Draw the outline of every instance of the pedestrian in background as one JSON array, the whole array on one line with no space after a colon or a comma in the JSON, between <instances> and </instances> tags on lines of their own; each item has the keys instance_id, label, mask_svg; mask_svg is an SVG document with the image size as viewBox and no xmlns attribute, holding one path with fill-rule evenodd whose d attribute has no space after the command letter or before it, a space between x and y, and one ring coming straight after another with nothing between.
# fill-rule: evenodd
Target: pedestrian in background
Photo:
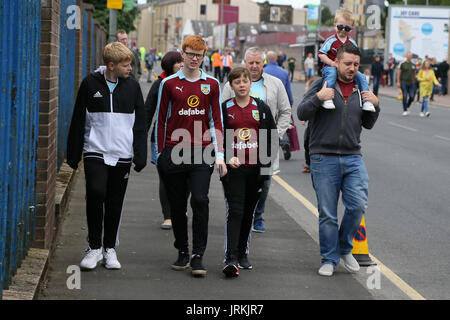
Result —
<instances>
[{"instance_id":1,"label":"pedestrian in background","mask_svg":"<svg viewBox=\"0 0 450 320\"><path fill-rule=\"evenodd\" d=\"M360 50L349 42L339 47L337 54L337 71L338 75L336 89L327 88L327 83L322 83L322 79L315 81L298 107L297 112L299 120L310 121L311 132L309 145L310 149L312 183L317 197L319 217L319 233L320 253L322 257L321 266L318 273L323 276L332 276L341 258L348 270L356 273L359 269L359 264L351 253L353 246L353 238L360 224L363 215L367 209L368 191L368 174L361 155L360 134L363 128L370 129L374 126L380 111L377 97L370 91L355 90L355 79L360 61ZM376 112L365 111L360 107L361 101L360 95L367 101L371 101L376 108ZM345 209L344 215L339 227L337 210L340 192ZM333 99L336 109L332 112L321 107L323 100Z\"/></svg>"},{"instance_id":2,"label":"pedestrian in background","mask_svg":"<svg viewBox=\"0 0 450 320\"><path fill-rule=\"evenodd\" d=\"M292 56L288 58L288 67L290 79L291 82L293 82L293 79L295 70L296 58Z\"/></svg>"},{"instance_id":3,"label":"pedestrian in background","mask_svg":"<svg viewBox=\"0 0 450 320\"><path fill-rule=\"evenodd\" d=\"M225 263L223 271L227 277L234 277L239 275L239 268L252 269L252 265L248 259L248 240L252 224L254 211L259 198L260 191L265 181L270 176L261 174L261 166L270 167L272 162L260 163L259 151L262 146L268 149L265 155L270 159L275 150L272 150L272 130L276 133L274 148L278 149L278 140L276 126L269 107L261 99L250 97L251 79L251 73L244 67L233 68L228 79L231 88L236 96L227 100L222 103L225 134L224 133L225 157L227 164L227 174L221 178L224 190L227 212L226 218ZM247 148L242 148L243 144Z\"/></svg>"},{"instance_id":4,"label":"pedestrian in background","mask_svg":"<svg viewBox=\"0 0 450 320\"><path fill-rule=\"evenodd\" d=\"M440 87L442 85L438 81L436 77L433 69L431 69L431 64L428 60L423 63L422 67L418 73L418 76L420 95L422 98L422 106L420 116L423 117L425 116L429 117L430 115L428 104L428 98L432 95L433 85Z\"/></svg>"},{"instance_id":5,"label":"pedestrian in background","mask_svg":"<svg viewBox=\"0 0 450 320\"><path fill-rule=\"evenodd\" d=\"M302 168L302 173L310 173L310 161L309 146L310 132L309 121L301 121L301 123L304 127L306 124L306 128L304 134L304 152L305 164L303 170ZM305 94L309 89L311 85L316 79L311 79L307 81L305 88Z\"/></svg>"},{"instance_id":6,"label":"pedestrian in background","mask_svg":"<svg viewBox=\"0 0 450 320\"><path fill-rule=\"evenodd\" d=\"M220 81L221 84L223 82L222 73L221 68L222 70L222 61L220 53L219 53L217 49L212 55L212 60L214 71L214 77Z\"/></svg>"},{"instance_id":7,"label":"pedestrian in background","mask_svg":"<svg viewBox=\"0 0 450 320\"><path fill-rule=\"evenodd\" d=\"M118 30L116 33L116 41L120 42L130 49L133 54L133 59L131 63L131 75L135 80L139 81L139 78L142 73L141 69L140 58L140 52L137 48L136 41L134 40L132 45L131 46L128 42L128 36L125 30Z\"/></svg>"},{"instance_id":8,"label":"pedestrian in background","mask_svg":"<svg viewBox=\"0 0 450 320\"><path fill-rule=\"evenodd\" d=\"M203 59L203 62L202 67L208 72L212 71L210 69L211 59L207 53Z\"/></svg>"},{"instance_id":9,"label":"pedestrian in background","mask_svg":"<svg viewBox=\"0 0 450 320\"><path fill-rule=\"evenodd\" d=\"M389 53L389 57L387 61L388 66L390 83L388 84L391 86L393 86L395 82L394 78L394 74L397 63L396 59L393 57L392 53Z\"/></svg>"},{"instance_id":10,"label":"pedestrian in background","mask_svg":"<svg viewBox=\"0 0 450 320\"><path fill-rule=\"evenodd\" d=\"M153 53L154 49L152 48L150 48L145 57L145 62L148 74L147 75L147 82L150 83L152 82L152 72L154 65L156 61L156 57L154 51Z\"/></svg>"},{"instance_id":11,"label":"pedestrian in background","mask_svg":"<svg viewBox=\"0 0 450 320\"><path fill-rule=\"evenodd\" d=\"M412 54L410 51L406 56L406 60L400 64L399 68L397 71L397 87L401 88L402 94L402 99L403 111L402 116L406 116L410 113L408 109L414 100L415 94L416 71L416 67L414 63L412 63Z\"/></svg>"},{"instance_id":12,"label":"pedestrian in background","mask_svg":"<svg viewBox=\"0 0 450 320\"><path fill-rule=\"evenodd\" d=\"M252 82L250 92L250 96L258 98L264 101L270 108L278 130L280 140L291 124L291 105L285 88L281 80L265 72L263 56L263 52L257 47L252 47L246 50L244 58L245 67L250 71ZM271 181L271 177L264 182L262 190L255 212L252 231L257 232L265 232L265 228L264 224L263 215L265 208L265 202L269 192ZM224 86L222 94L223 102L228 99L234 97L234 93L228 81ZM279 153L278 149L274 156L273 164L270 171L270 175L280 173L279 162Z\"/></svg>"},{"instance_id":13,"label":"pedestrian in background","mask_svg":"<svg viewBox=\"0 0 450 320\"><path fill-rule=\"evenodd\" d=\"M438 66L439 73L438 78L441 84L440 91L442 95L447 95L448 91L448 78L449 64L447 63L447 59L444 58L443 60Z\"/></svg>"},{"instance_id":14,"label":"pedestrian in background","mask_svg":"<svg viewBox=\"0 0 450 320\"><path fill-rule=\"evenodd\" d=\"M132 161L135 165L134 170L139 172L146 166L147 148L147 132L146 128L144 102L139 84L133 78L129 77L131 70L131 65L134 55L126 46L119 42L114 42L105 46L102 56L106 66L84 78L78 92L68 135L67 148L67 162L72 169L76 170L83 154L86 194L86 211L88 230L88 240L89 246L86 250L86 254L80 264L80 268L90 270L96 268L98 262L103 260L106 269L120 269L121 265L117 258L115 249L119 242L119 229L122 211Z\"/></svg>"},{"instance_id":15,"label":"pedestrian in background","mask_svg":"<svg viewBox=\"0 0 450 320\"><path fill-rule=\"evenodd\" d=\"M383 75L383 65L380 61L380 56L376 56L374 61L371 66L371 78L373 81L373 92L377 97L380 84L381 78Z\"/></svg>"},{"instance_id":16,"label":"pedestrian in background","mask_svg":"<svg viewBox=\"0 0 450 320\"><path fill-rule=\"evenodd\" d=\"M157 106L157 104L159 93L159 88L162 80L178 72L183 65L183 59L181 55L178 51L168 51L163 57L161 61L161 67L163 71L158 77L158 78L153 84L148 94L144 105L146 110L147 118L147 131L150 129ZM170 203L164 182L159 171L158 170L159 182L159 197L164 220L161 225L161 229L168 230L172 229L172 225L170 207ZM154 125L151 134L151 161L155 166L157 163L157 154L155 138L155 129Z\"/></svg>"},{"instance_id":17,"label":"pedestrian in background","mask_svg":"<svg viewBox=\"0 0 450 320\"><path fill-rule=\"evenodd\" d=\"M222 57L221 56L223 69L222 72L222 78L221 82L225 80L225 77L228 77L228 75L232 68L233 64L233 58L229 51L227 49Z\"/></svg>"},{"instance_id":18,"label":"pedestrian in background","mask_svg":"<svg viewBox=\"0 0 450 320\"><path fill-rule=\"evenodd\" d=\"M277 54L273 51L267 51L267 57L268 63L264 68L264 72L273 76L281 80L285 88L286 92L288 96L290 105L292 106L294 102L288 72L286 71L277 64ZM292 142L289 138L287 130L280 143L281 148L282 148L285 160L289 160L291 156L291 143L298 143L298 141ZM291 124L293 126L293 120ZM296 138L294 135L294 139Z\"/></svg>"},{"instance_id":19,"label":"pedestrian in background","mask_svg":"<svg viewBox=\"0 0 450 320\"><path fill-rule=\"evenodd\" d=\"M431 59L430 67L433 71L435 76L439 74L439 71L436 58L435 57ZM430 98L430 101L434 101L434 93L435 95L437 85L433 82L432 85L432 90Z\"/></svg>"},{"instance_id":20,"label":"pedestrian in background","mask_svg":"<svg viewBox=\"0 0 450 320\"><path fill-rule=\"evenodd\" d=\"M310 80L313 77L314 73L314 60L313 55L312 53L308 53L307 57L304 62L305 77L306 81Z\"/></svg>"},{"instance_id":21,"label":"pedestrian in background","mask_svg":"<svg viewBox=\"0 0 450 320\"><path fill-rule=\"evenodd\" d=\"M418 89L419 87L419 82L417 78L417 75L419 71L422 67L423 63L423 59L419 57L418 57L415 64L415 86L415 93L417 93L417 97L416 102L419 103L420 103L420 90ZM426 54L424 62L430 60Z\"/></svg>"}]
</instances>

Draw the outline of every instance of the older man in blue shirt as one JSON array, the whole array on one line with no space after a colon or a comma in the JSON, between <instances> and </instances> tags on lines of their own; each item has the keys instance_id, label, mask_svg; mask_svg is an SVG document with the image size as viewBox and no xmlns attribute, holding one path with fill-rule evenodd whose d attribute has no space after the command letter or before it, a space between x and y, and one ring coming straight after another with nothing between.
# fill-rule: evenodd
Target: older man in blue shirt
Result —
<instances>
[{"instance_id":1,"label":"older man in blue shirt","mask_svg":"<svg viewBox=\"0 0 450 320\"><path fill-rule=\"evenodd\" d=\"M264 72L273 76L281 80L286 90L291 107L294 102L292 93L291 88L289 73L278 65L277 60L277 54L273 51L268 51L266 58L268 62L264 68ZM290 141L286 132L280 142L280 145L283 151L284 157L285 160L289 160L291 156L290 145Z\"/></svg>"},{"instance_id":2,"label":"older man in blue shirt","mask_svg":"<svg viewBox=\"0 0 450 320\"><path fill-rule=\"evenodd\" d=\"M292 106L294 102L292 93L291 88L289 76L288 72L279 66L277 62L277 54L273 51L268 51L267 54L266 58L268 62L264 68L264 72L271 75L276 77L281 80L285 88L288 95L289 101L291 105Z\"/></svg>"}]
</instances>

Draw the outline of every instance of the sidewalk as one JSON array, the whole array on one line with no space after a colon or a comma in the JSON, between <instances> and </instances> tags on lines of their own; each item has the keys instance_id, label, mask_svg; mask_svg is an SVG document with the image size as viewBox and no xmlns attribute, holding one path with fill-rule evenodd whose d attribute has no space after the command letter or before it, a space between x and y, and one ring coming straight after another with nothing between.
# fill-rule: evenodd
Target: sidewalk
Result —
<instances>
[{"instance_id":1,"label":"sidewalk","mask_svg":"<svg viewBox=\"0 0 450 320\"><path fill-rule=\"evenodd\" d=\"M379 95L385 96L397 99L399 95L400 91L400 89L395 86L392 87L388 86L382 87L384 86L380 86L379 91ZM429 105L436 106L438 106L450 108L450 96L448 95L444 96L440 96L436 93L434 96L434 101L429 101Z\"/></svg>"},{"instance_id":2,"label":"sidewalk","mask_svg":"<svg viewBox=\"0 0 450 320\"><path fill-rule=\"evenodd\" d=\"M158 198L158 178L155 166L150 164L139 174L132 171L125 201L120 231L120 246L116 249L123 269L114 271L106 269L100 265L93 271L81 273L81 289L68 289L66 283L71 274L66 272L69 266L78 265L82 258L87 236L84 195L84 172L79 172L72 190L71 199L62 227L55 254L50 263L47 280L38 299L115 299L210 300L261 299L265 300L318 299L373 299L371 293L340 265L332 278L318 276L317 271L320 266L319 248L310 236L269 197L266 206L265 223L268 230L262 234L252 233L250 259L254 266L253 270L242 270L238 278L228 279L222 274L223 261L225 206L221 184L216 173L212 176L210 192L210 213L208 245L204 258L204 263L209 272L205 278L193 278L189 271L173 271L170 267L178 254L173 245L173 232L160 229L162 215ZM189 221L193 213L189 207Z\"/></svg>"}]
</instances>

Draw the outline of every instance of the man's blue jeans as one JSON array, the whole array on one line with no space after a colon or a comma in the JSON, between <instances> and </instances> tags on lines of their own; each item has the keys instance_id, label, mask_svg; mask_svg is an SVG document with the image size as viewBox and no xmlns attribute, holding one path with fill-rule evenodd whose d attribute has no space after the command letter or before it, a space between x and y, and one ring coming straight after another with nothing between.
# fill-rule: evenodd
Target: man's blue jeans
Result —
<instances>
[{"instance_id":1,"label":"man's blue jeans","mask_svg":"<svg viewBox=\"0 0 450 320\"><path fill-rule=\"evenodd\" d=\"M337 70L335 67L327 66L322 69L323 81L328 83L327 84L327 88L334 88L337 78ZM369 91L369 86L364 75L360 72L358 71L354 79L355 83L357 84L360 91Z\"/></svg>"},{"instance_id":2,"label":"man's blue jeans","mask_svg":"<svg viewBox=\"0 0 450 320\"><path fill-rule=\"evenodd\" d=\"M403 109L405 111L407 111L411 104L414 100L415 95L416 91L416 88L414 84L411 84L401 83L401 88L403 99L402 97ZM408 97L409 95L409 99Z\"/></svg>"},{"instance_id":3,"label":"man's blue jeans","mask_svg":"<svg viewBox=\"0 0 450 320\"><path fill-rule=\"evenodd\" d=\"M422 96L422 102L423 100L422 105L421 112L424 112L425 113L429 111L428 104L428 96L424 96L423 98Z\"/></svg>"},{"instance_id":4,"label":"man's blue jeans","mask_svg":"<svg viewBox=\"0 0 450 320\"><path fill-rule=\"evenodd\" d=\"M363 161L361 155L333 156L318 154L313 154L310 156L311 162L310 167L313 186L315 190L318 203L319 219L319 231L320 253L322 257L322 264L332 264L335 266L339 265L340 256L351 253L353 246L353 238L360 224L363 215L367 207L369 178ZM345 210L340 227L338 223L338 215L337 211L340 191L342 194L342 201L345 207Z\"/></svg>"},{"instance_id":5,"label":"man's blue jeans","mask_svg":"<svg viewBox=\"0 0 450 320\"><path fill-rule=\"evenodd\" d=\"M380 83L381 77L377 76L374 76L373 81L373 93L377 96L378 96L378 92Z\"/></svg>"}]
</instances>

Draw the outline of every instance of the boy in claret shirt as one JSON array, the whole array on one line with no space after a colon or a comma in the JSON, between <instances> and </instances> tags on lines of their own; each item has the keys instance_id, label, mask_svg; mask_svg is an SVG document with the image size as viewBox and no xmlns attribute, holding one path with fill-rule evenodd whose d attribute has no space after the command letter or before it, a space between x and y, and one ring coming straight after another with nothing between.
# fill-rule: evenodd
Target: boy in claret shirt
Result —
<instances>
[{"instance_id":1,"label":"boy in claret shirt","mask_svg":"<svg viewBox=\"0 0 450 320\"><path fill-rule=\"evenodd\" d=\"M356 42L349 36L349 32L352 30L354 23L354 18L352 12L344 8L340 8L336 13L334 26L336 34L328 38L324 43L318 53L318 55L324 65L322 71L324 81L327 85L327 88L334 88L337 77L337 68L336 56L338 48L345 43L351 43L357 47ZM364 74L358 71L355 81L361 91L368 91L370 90ZM371 102L367 101L363 101L362 108L363 110L368 111L375 112L375 108ZM324 101L322 106L327 109L336 109L332 99Z\"/></svg>"},{"instance_id":2,"label":"boy in claret shirt","mask_svg":"<svg viewBox=\"0 0 450 320\"><path fill-rule=\"evenodd\" d=\"M216 79L208 75L199 68L207 49L205 41L199 36L188 36L182 44L182 56L184 60L184 67L174 74L164 79L160 84L157 106L155 128L155 138L157 153L157 166L166 188L171 208L172 220L172 226L175 238L174 246L178 251L178 258L172 266L173 270L184 270L191 267L193 276L205 276L207 271L202 262L202 258L206 248L208 232L209 204L208 194L211 175L213 171L214 158L205 159L213 141L216 168L223 176L227 169L224 161L222 132L223 126L221 107L220 103L221 95L219 83ZM193 212L193 240L192 257L189 256L187 215L186 217L188 189L191 193L191 205Z\"/></svg>"},{"instance_id":3,"label":"boy in claret shirt","mask_svg":"<svg viewBox=\"0 0 450 320\"><path fill-rule=\"evenodd\" d=\"M228 170L226 175L221 178L227 204L225 252L225 265L223 271L227 277L235 277L239 275L239 268L252 269L252 266L248 259L247 248L249 244L249 236L252 225L253 215L264 180L269 178L269 175L262 175L261 167L270 167L272 159L272 149L275 156L279 144L277 128L269 107L260 99L251 97L249 93L252 84L250 72L245 68L239 67L232 70L228 77L228 81L235 94L235 98L232 98L222 103L224 126L226 132L224 136L225 152ZM268 163L262 163L260 147L265 157L267 156ZM271 136L276 137L274 143L271 144Z\"/></svg>"}]
</instances>

